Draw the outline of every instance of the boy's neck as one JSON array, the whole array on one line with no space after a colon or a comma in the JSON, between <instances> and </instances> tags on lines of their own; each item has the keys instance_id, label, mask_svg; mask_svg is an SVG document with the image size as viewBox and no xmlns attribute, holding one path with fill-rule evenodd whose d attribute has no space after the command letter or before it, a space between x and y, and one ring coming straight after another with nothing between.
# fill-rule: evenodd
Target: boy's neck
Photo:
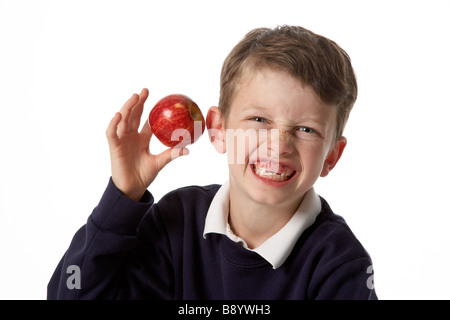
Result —
<instances>
[{"instance_id":1,"label":"boy's neck","mask_svg":"<svg viewBox=\"0 0 450 320\"><path fill-rule=\"evenodd\" d=\"M286 223L290 220L295 213L303 199L304 195L297 201L283 205L271 206L264 204L254 202L238 191L230 186L230 212L228 221L233 232L245 241L249 249L254 249L261 245L266 240L283 228Z\"/></svg>"}]
</instances>

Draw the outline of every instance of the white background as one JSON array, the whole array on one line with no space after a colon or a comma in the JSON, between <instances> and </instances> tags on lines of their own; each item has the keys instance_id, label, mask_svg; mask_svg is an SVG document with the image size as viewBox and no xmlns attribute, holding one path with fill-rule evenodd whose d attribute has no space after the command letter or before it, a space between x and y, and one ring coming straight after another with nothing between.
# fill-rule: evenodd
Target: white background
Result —
<instances>
[{"instance_id":1,"label":"white background","mask_svg":"<svg viewBox=\"0 0 450 320\"><path fill-rule=\"evenodd\" d=\"M286 24L300 25L335 40L350 54L358 77L360 93L345 132L349 142L340 163L329 176L318 181L315 189L328 200L335 212L342 215L373 258L376 288L380 299L450 299L450 281L448 276L450 235L449 182L449 66L450 1L420 1L230 1L9 1L0 1L0 257L0 299L45 299L47 283L75 233L84 223L101 196L110 176L109 158L105 130L110 120L132 93L147 87L151 92L144 113L144 120L155 102L169 93L185 93L197 102L204 113L218 102L219 76L223 60L234 45L251 29ZM174 188L192 184L222 183L228 177L225 158L215 153L206 136L190 147L191 155L171 162L160 174L151 187L156 199ZM152 139L151 150L163 150L158 141Z\"/></svg>"}]
</instances>

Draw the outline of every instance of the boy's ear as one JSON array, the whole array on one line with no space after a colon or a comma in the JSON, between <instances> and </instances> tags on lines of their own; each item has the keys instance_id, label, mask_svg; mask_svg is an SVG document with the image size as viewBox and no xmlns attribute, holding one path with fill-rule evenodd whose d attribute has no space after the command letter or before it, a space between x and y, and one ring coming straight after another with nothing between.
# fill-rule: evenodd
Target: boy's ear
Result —
<instances>
[{"instance_id":1,"label":"boy's ear","mask_svg":"<svg viewBox=\"0 0 450 320\"><path fill-rule=\"evenodd\" d=\"M320 175L322 177L324 177L328 175L330 171L334 168L341 156L347 144L347 140L344 136L340 136L342 137L338 138L333 147L328 154L326 159L325 160L322 171Z\"/></svg>"},{"instance_id":2,"label":"boy's ear","mask_svg":"<svg viewBox=\"0 0 450 320\"><path fill-rule=\"evenodd\" d=\"M208 131L209 138L214 147L216 151L222 154L226 152L226 145L224 137L224 127L222 119L221 113L218 107L214 106L208 110L206 120L206 124Z\"/></svg>"}]
</instances>

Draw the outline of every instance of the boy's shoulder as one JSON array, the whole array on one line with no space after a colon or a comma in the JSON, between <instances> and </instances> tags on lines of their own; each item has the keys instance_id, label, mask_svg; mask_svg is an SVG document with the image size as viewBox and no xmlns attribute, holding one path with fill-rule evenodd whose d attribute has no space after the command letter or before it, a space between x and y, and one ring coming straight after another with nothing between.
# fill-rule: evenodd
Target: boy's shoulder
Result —
<instances>
[{"instance_id":1,"label":"boy's shoulder","mask_svg":"<svg viewBox=\"0 0 450 320\"><path fill-rule=\"evenodd\" d=\"M347 259L370 258L368 253L365 249L343 217L333 212L327 201L322 197L320 197L322 208L314 223L303 235L305 243L312 247L311 249L320 250L324 254L338 255L347 256Z\"/></svg>"},{"instance_id":2,"label":"boy's shoulder","mask_svg":"<svg viewBox=\"0 0 450 320\"><path fill-rule=\"evenodd\" d=\"M173 190L164 195L160 200L159 203L169 204L170 203L182 201L183 203L188 204L192 202L197 203L203 200L211 202L217 192L221 186L220 184L212 184L203 186L197 185L193 185L181 187Z\"/></svg>"},{"instance_id":3,"label":"boy's shoulder","mask_svg":"<svg viewBox=\"0 0 450 320\"><path fill-rule=\"evenodd\" d=\"M214 197L221 186L218 184L211 184L209 185L193 185L181 187L173 190L164 195L156 204L156 206L161 213L165 218L167 220L173 219L173 221L179 220L182 215L185 219L188 217L193 217L200 222L206 217L206 214Z\"/></svg>"},{"instance_id":4,"label":"boy's shoulder","mask_svg":"<svg viewBox=\"0 0 450 320\"><path fill-rule=\"evenodd\" d=\"M178 238L186 230L191 233L201 230L204 225L204 221L211 203L215 195L221 186L218 184L211 184L202 186L196 185L185 186L170 191L164 195L156 202L154 202L146 213L139 227L141 234L145 234L147 229L152 228L162 228L172 237Z\"/></svg>"}]
</instances>

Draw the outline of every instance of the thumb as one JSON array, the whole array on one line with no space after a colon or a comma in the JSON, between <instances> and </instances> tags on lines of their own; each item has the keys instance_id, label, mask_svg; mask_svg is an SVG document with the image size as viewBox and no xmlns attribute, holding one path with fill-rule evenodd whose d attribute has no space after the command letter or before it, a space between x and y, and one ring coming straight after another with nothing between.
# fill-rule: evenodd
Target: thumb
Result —
<instances>
[{"instance_id":1,"label":"thumb","mask_svg":"<svg viewBox=\"0 0 450 320\"><path fill-rule=\"evenodd\" d=\"M160 170L170 162L175 159L181 156L184 156L189 154L189 150L185 147L179 148L174 148L168 149L157 155L155 161L156 159L156 164L158 168L158 172Z\"/></svg>"}]
</instances>

